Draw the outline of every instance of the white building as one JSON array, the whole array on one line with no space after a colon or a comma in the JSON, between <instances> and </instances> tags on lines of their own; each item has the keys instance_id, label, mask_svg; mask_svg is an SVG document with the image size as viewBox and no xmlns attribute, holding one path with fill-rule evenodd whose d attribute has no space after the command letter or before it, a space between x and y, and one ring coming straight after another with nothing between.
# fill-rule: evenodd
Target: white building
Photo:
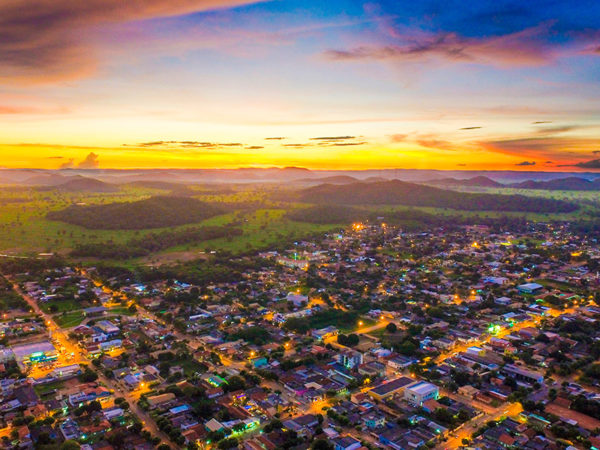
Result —
<instances>
[{"instance_id":1,"label":"white building","mask_svg":"<svg viewBox=\"0 0 600 450\"><path fill-rule=\"evenodd\" d=\"M410 403L417 406L421 406L425 401L432 399L437 399L439 396L439 391L438 387L430 383L424 381L420 381L409 386L404 390L404 399Z\"/></svg>"}]
</instances>

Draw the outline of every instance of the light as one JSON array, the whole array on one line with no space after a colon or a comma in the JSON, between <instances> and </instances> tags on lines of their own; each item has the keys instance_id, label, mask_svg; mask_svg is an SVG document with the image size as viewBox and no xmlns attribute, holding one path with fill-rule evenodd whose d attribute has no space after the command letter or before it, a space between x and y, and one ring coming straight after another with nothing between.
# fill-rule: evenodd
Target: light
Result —
<instances>
[{"instance_id":1,"label":"light","mask_svg":"<svg viewBox=\"0 0 600 450\"><path fill-rule=\"evenodd\" d=\"M384 320L384 316L382 314L380 317L380 320Z\"/></svg>"},{"instance_id":2,"label":"light","mask_svg":"<svg viewBox=\"0 0 600 450\"><path fill-rule=\"evenodd\" d=\"M472 245L472 247L476 248L480 246L479 245L477 242L473 242Z\"/></svg>"},{"instance_id":3,"label":"light","mask_svg":"<svg viewBox=\"0 0 600 450\"><path fill-rule=\"evenodd\" d=\"M358 323L359 326L362 326L363 324L362 320L361 322L360 320Z\"/></svg>"}]
</instances>

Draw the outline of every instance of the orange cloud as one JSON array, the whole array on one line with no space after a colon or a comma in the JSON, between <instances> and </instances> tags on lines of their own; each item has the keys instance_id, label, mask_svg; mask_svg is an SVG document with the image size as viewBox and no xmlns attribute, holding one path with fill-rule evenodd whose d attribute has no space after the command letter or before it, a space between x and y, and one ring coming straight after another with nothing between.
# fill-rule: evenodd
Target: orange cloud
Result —
<instances>
[{"instance_id":1,"label":"orange cloud","mask_svg":"<svg viewBox=\"0 0 600 450\"><path fill-rule=\"evenodd\" d=\"M94 52L93 38L103 26L162 17L168 17L215 9L232 7L255 2L259 0L141 0L135 1L113 0L13 0L0 3L0 80L24 82L49 82L84 77L96 71L97 62Z\"/></svg>"},{"instance_id":2,"label":"orange cloud","mask_svg":"<svg viewBox=\"0 0 600 450\"><path fill-rule=\"evenodd\" d=\"M409 42L393 45L360 46L350 50L330 50L325 52L325 56L334 60L378 60L421 61L431 59L440 59L453 62L474 63L486 64L498 66L536 66L545 64L553 59L553 54L549 46L542 40L538 39L539 35L547 32L549 25L545 24L517 32L500 36L474 38L466 37L451 32L434 34L412 32L415 35L410 37Z\"/></svg>"}]
</instances>

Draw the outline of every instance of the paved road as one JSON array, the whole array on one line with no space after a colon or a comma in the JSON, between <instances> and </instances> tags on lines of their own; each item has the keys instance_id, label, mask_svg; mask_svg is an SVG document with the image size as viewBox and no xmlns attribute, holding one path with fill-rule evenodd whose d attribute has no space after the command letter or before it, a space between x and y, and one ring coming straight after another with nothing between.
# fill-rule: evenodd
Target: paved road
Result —
<instances>
[{"instance_id":1,"label":"paved road","mask_svg":"<svg viewBox=\"0 0 600 450\"><path fill-rule=\"evenodd\" d=\"M35 312L42 317L53 336L66 349L66 353L72 353L73 357L67 364L85 364L98 375L99 380L116 394L122 395L129 403L131 407L131 411L141 420L145 428L152 433L160 438L162 442L175 448L177 447L164 432L159 429L153 419L143 410L138 406L134 396L128 392L121 392L121 388L114 381L109 379L103 374L101 370L96 369L92 364L88 364L88 361L77 345L70 340L64 331L54 320L51 315L47 314L40 308L35 299L23 292L17 284L13 282L13 287L17 293L21 295Z\"/></svg>"}]
</instances>

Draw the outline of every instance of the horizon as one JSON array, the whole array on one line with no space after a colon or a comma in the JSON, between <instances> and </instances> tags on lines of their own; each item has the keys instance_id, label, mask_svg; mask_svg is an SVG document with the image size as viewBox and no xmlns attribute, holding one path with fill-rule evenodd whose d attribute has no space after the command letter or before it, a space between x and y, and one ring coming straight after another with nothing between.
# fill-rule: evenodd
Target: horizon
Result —
<instances>
[{"instance_id":1,"label":"horizon","mask_svg":"<svg viewBox=\"0 0 600 450\"><path fill-rule=\"evenodd\" d=\"M39 0L34 10L23 0L0 5L0 24L6 36L0 43L0 93L0 114L5 125L0 131L1 166L13 168L109 168L122 169L299 166L317 170L378 170L382 169L556 171L567 166L574 172L600 169L600 87L597 82L600 69L600 4L591 0L582 1L576 8L564 0L547 5L484 1L468 5L430 0L407 5L385 0L361 3L339 0L325 4L315 2L239 0L143 0L136 9L115 0L93 0L77 5L64 0Z\"/></svg>"}]
</instances>

